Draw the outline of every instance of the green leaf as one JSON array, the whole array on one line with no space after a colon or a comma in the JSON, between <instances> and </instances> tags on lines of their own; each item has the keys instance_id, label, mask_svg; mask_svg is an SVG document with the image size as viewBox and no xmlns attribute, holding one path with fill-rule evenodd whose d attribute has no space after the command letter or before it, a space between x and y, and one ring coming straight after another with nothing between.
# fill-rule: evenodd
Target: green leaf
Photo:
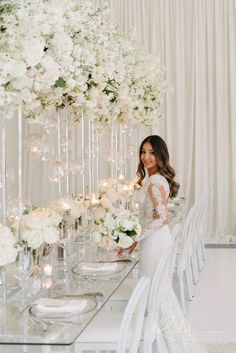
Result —
<instances>
[{"instance_id":1,"label":"green leaf","mask_svg":"<svg viewBox=\"0 0 236 353\"><path fill-rule=\"evenodd\" d=\"M59 77L57 81L55 82L55 86L58 87L64 88L66 83L66 82L63 78Z\"/></svg>"},{"instance_id":2,"label":"green leaf","mask_svg":"<svg viewBox=\"0 0 236 353\"><path fill-rule=\"evenodd\" d=\"M136 231L134 230L130 230L132 231L126 231L127 235L127 236L131 236L131 237L136 235Z\"/></svg>"}]
</instances>

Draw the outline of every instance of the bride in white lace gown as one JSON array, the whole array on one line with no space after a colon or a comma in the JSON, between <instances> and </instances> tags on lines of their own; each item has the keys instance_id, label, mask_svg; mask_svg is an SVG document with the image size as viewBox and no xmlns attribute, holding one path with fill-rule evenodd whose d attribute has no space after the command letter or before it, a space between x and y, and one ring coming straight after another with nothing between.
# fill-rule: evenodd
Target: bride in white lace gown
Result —
<instances>
[{"instance_id":1,"label":"bride in white lace gown","mask_svg":"<svg viewBox=\"0 0 236 353\"><path fill-rule=\"evenodd\" d=\"M167 147L164 141L159 136L153 135L146 138L142 143L140 147L140 160L137 173L139 178L138 183L141 186L138 192L138 197L140 205L140 221L143 229L139 247L140 260L139 265L140 276L146 276L152 278L162 254L165 249L172 246L172 240L168 225L168 211L167 207L169 199L177 195L179 186L174 180L175 172L173 168L169 165L169 155ZM163 294L160 307L161 313L160 327L162 343L162 353L202 353L206 351L200 347L194 338L189 324L185 318L173 289L168 274L165 279ZM132 246L127 249L130 254L138 243L134 242ZM145 175L147 170L148 176ZM124 249L119 251L122 253Z\"/></svg>"}]
</instances>

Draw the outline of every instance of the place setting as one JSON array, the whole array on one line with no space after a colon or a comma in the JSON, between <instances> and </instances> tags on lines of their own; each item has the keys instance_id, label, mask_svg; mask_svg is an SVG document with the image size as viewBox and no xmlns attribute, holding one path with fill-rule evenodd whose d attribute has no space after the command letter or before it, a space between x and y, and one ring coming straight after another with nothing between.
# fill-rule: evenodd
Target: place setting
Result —
<instances>
[{"instance_id":1,"label":"place setting","mask_svg":"<svg viewBox=\"0 0 236 353\"><path fill-rule=\"evenodd\" d=\"M92 311L96 308L97 304L96 298L91 296L73 295L64 295L64 296L52 298L40 298L31 305L29 309L29 313L34 317L48 323L61 322L71 322L73 323L81 321L81 315L88 313Z\"/></svg>"},{"instance_id":2,"label":"place setting","mask_svg":"<svg viewBox=\"0 0 236 353\"><path fill-rule=\"evenodd\" d=\"M94 278L108 276L108 277L116 274L124 270L125 268L125 264L120 262L83 262L72 268L72 272L75 274L80 275L87 277L92 277Z\"/></svg>"}]
</instances>

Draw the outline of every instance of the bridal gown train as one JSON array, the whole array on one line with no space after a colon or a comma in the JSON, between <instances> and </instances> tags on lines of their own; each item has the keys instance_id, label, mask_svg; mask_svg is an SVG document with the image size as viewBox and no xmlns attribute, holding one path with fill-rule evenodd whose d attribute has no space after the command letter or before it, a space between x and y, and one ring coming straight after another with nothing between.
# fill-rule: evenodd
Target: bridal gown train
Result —
<instances>
[{"instance_id":1,"label":"bridal gown train","mask_svg":"<svg viewBox=\"0 0 236 353\"><path fill-rule=\"evenodd\" d=\"M167 248L172 246L171 236L168 225L168 211L167 207L170 189L167 181L161 174L153 174L148 179L138 192L138 196L140 205L140 219L143 229L142 238L139 249L140 256L139 269L139 275L152 278L162 253ZM160 334L162 353L202 353L206 352L196 341L192 334L190 326L188 322L185 318L174 291L168 274L167 273L163 286L164 288L160 306Z\"/></svg>"}]
</instances>

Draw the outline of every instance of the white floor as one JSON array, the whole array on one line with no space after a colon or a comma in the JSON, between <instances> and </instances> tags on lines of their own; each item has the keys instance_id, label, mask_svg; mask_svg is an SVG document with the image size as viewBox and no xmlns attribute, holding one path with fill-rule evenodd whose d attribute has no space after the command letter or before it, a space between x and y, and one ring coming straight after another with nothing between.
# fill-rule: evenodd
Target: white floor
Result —
<instances>
[{"instance_id":1,"label":"white floor","mask_svg":"<svg viewBox=\"0 0 236 353\"><path fill-rule=\"evenodd\" d=\"M192 327L193 331L201 342L205 345L211 344L219 346L219 352L229 353L236 352L236 249L214 248L206 249L206 260L203 270L200 275L200 281L195 287L195 296L191 302L188 302L188 311L187 315Z\"/></svg>"}]
</instances>

